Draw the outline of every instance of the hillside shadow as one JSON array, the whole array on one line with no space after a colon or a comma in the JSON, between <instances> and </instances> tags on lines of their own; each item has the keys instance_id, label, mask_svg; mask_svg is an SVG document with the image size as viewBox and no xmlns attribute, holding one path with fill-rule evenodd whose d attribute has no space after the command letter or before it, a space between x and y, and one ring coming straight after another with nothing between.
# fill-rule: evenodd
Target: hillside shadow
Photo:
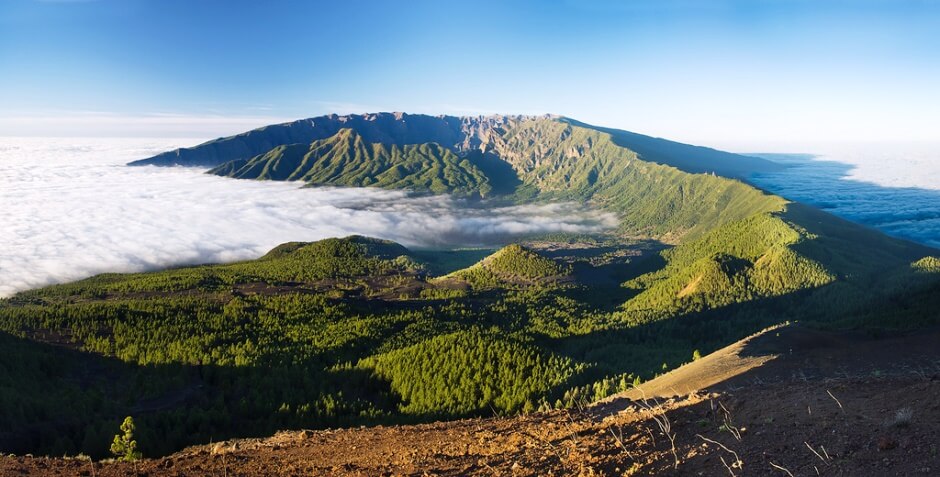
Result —
<instances>
[{"instance_id":1,"label":"hillside shadow","mask_svg":"<svg viewBox=\"0 0 940 477\"><path fill-rule=\"evenodd\" d=\"M747 178L748 182L757 187L788 199L810 205L847 220L877 229L886 234L940 248L940 191L913 187L891 187L854 179L849 176L856 166L832 160L826 160L815 154L786 154L750 153L750 155L777 162L785 166L783 170L766 173L756 173Z\"/></svg>"},{"instance_id":2,"label":"hillside shadow","mask_svg":"<svg viewBox=\"0 0 940 477\"><path fill-rule=\"evenodd\" d=\"M634 151L645 161L668 165L690 173L714 173L728 177L743 178L755 172L768 172L781 169L778 164L769 160L751 155L734 154L706 147L690 145L622 130L596 126L563 117L563 121L573 125L599 131L610 135L615 145Z\"/></svg>"},{"instance_id":3,"label":"hillside shadow","mask_svg":"<svg viewBox=\"0 0 940 477\"><path fill-rule=\"evenodd\" d=\"M763 332L742 342L740 348L720 355L717 360L690 366L684 378L699 381L699 386L678 390L672 386L677 378L671 376L644 392L630 392L617 395L588 408L589 413L599 419L635 406L635 400L647 395L655 403L672 396L681 396L695 390L700 397L703 392L730 392L731 401L739 405L749 396L760 396L765 389L781 389L785 392L771 391L773 397L798 396L798 404L805 410L795 413L817 421L817 410L826 406L843 416L849 406L843 407L844 397L860 385L873 384L892 388L900 383L923 385L938 378L940 351L936 344L940 336L940 329L933 327L915 332L892 332L877 337L857 331L820 331L797 323ZM757 416L766 420L767 413L758 399ZM714 409L712 399L693 405ZM864 402L871 400L871 391L859 395ZM816 397L806 391L816 388ZM824 424L827 433L831 424Z\"/></svg>"},{"instance_id":4,"label":"hillside shadow","mask_svg":"<svg viewBox=\"0 0 940 477\"><path fill-rule=\"evenodd\" d=\"M410 250L411 255L425 265L432 276L442 276L471 266L495 252L498 248L477 248L455 249L423 249L415 248Z\"/></svg>"},{"instance_id":5,"label":"hillside shadow","mask_svg":"<svg viewBox=\"0 0 940 477\"><path fill-rule=\"evenodd\" d=\"M667 245L654 241L649 241L651 248L643 249L643 253L626 263L619 262L596 265L582 262L576 263L573 269L573 275L576 282L580 286L565 291L565 295L576 300L584 302L603 312L612 312L617 310L621 305L641 292L642 290L624 287L623 283L648 273L661 269L666 265L666 261L659 252L666 249Z\"/></svg>"},{"instance_id":6,"label":"hillside shadow","mask_svg":"<svg viewBox=\"0 0 940 477\"><path fill-rule=\"evenodd\" d=\"M800 303L807 295L805 291L776 297L760 299L697 312L689 312L639 324L624 321L622 326L564 338L547 340L546 346L558 353L580 362L599 363L598 375L613 375L625 373L637 373L645 380L661 372L663 363L670 369L683 363L690 361L694 350L699 350L703 355L732 343L767 327L790 319Z\"/></svg>"},{"instance_id":7,"label":"hillside shadow","mask_svg":"<svg viewBox=\"0 0 940 477\"><path fill-rule=\"evenodd\" d=\"M489 180L493 188L493 195L508 195L513 194L522 183L517 173L509 163L493 153L485 153L478 150L474 150L467 154L466 158L483 172Z\"/></svg>"},{"instance_id":8,"label":"hillside shadow","mask_svg":"<svg viewBox=\"0 0 940 477\"><path fill-rule=\"evenodd\" d=\"M176 363L141 365L102 355L19 338L0 331L0 378L20 384L15 388L0 390L0 452L24 454L73 455L83 453L97 459L110 456L109 445L125 416L132 416L137 426L135 436L145 456L166 455L190 445L216 442L236 437L263 437L284 429L336 427L390 422L388 416L397 409L398 399L388 391L388 384L375 378L369 370L353 368L330 368L327 363L342 362L337 356L319 355L293 362L274 355L255 365L239 366ZM376 343L354 341L348 348L334 352L365 355Z\"/></svg>"},{"instance_id":9,"label":"hillside shadow","mask_svg":"<svg viewBox=\"0 0 940 477\"><path fill-rule=\"evenodd\" d=\"M606 377L634 373L646 381L668 369L673 369L692 360L693 351L697 350L704 355L729 345L768 327L795 319L822 328L838 322L841 326L855 327L862 323L854 315L853 308L840 305L837 299L841 290L839 282L811 289L793 292L773 297L767 297L706 310L688 312L658 319L650 317L643 323L630 323L628 314L620 315L624 322L620 327L615 322L611 328L563 338L542 337L544 347L578 362L598 364L574 382L567 383L568 387L585 385ZM923 307L915 312L924 315L931 311ZM924 319L921 324L932 322Z\"/></svg>"},{"instance_id":10,"label":"hillside shadow","mask_svg":"<svg viewBox=\"0 0 940 477\"><path fill-rule=\"evenodd\" d=\"M821 376L870 369L888 369L893 354L880 343L883 338L897 338L897 354L914 358L937 355L936 339L940 318L940 273L929 279L911 275L910 280L887 289L872 288L864 277L854 276L851 283L837 281L818 287L697 312L690 312L640 324L624 323L623 327L556 339L543 337L545 346L555 352L579 362L600 364L567 386L581 386L606 377L638 372L645 381L664 371L691 362L693 350L699 350L703 356L775 325L797 319L799 324L748 342L740 352L740 357L762 357L800 352L812 356L796 364L786 361L774 361L724 385L740 385L752 381L792 378L795 374ZM926 248L915 244L891 240L875 232L869 238L881 237L881 241L867 244L874 249L889 241L915 256ZM852 356L856 351L837 351L849 345L858 347L859 356ZM887 271L881 263L875 268L884 275ZM809 215L823 214L807 206ZM904 349L906 340L916 347ZM923 339L924 333L932 333L929 339ZM848 226L858 229L856 225L844 222Z\"/></svg>"}]
</instances>

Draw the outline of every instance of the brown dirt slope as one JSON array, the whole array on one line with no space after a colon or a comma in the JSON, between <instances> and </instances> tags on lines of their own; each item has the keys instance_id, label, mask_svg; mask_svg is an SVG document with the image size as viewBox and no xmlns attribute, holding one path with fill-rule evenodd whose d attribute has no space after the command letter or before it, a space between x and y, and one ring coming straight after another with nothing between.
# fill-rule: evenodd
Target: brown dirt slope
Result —
<instances>
[{"instance_id":1,"label":"brown dirt slope","mask_svg":"<svg viewBox=\"0 0 940 477\"><path fill-rule=\"evenodd\" d=\"M830 333L789 326L763 332L649 383L645 386L646 400L629 393L577 411L555 411L518 417L477 419L423 425L315 431L285 431L269 438L240 440L189 448L170 456L133 463L93 463L76 459L19 457L0 458L0 475L170 476L357 475L532 475L845 476L940 475L940 330L878 339L856 334Z\"/></svg>"},{"instance_id":2,"label":"brown dirt slope","mask_svg":"<svg viewBox=\"0 0 940 477\"><path fill-rule=\"evenodd\" d=\"M764 365L779 356L772 353L751 353L744 351L753 346L755 340L769 333L778 334L781 327L766 330L707 355L691 363L687 364L621 394L604 400L604 403L624 398L633 399L658 398L684 395L726 382L731 378L743 375L747 372Z\"/></svg>"}]
</instances>

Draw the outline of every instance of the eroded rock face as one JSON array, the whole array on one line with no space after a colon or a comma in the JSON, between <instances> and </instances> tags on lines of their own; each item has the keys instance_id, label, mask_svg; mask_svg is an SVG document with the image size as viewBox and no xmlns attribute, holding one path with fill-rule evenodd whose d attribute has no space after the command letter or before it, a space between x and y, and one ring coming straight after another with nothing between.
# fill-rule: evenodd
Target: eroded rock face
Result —
<instances>
[{"instance_id":1,"label":"eroded rock face","mask_svg":"<svg viewBox=\"0 0 940 477\"><path fill-rule=\"evenodd\" d=\"M435 116L394 112L347 115L333 114L267 126L229 137L216 139L193 147L178 149L129 163L133 165L187 166L216 167L235 160L246 160L267 153L276 147L297 144L308 145L315 141L330 138L344 129L351 129L367 143L387 146L402 146L433 143L449 149L458 156L472 158L475 153L507 162L520 175L545 165L548 158L579 159L588 156L591 149L597 146L597 137L590 135L575 142L571 140L575 130L588 130L649 161L672 165L688 172L716 172L722 175L739 177L774 167L770 161L693 146L619 130L595 127L556 115Z\"/></svg>"},{"instance_id":2,"label":"eroded rock face","mask_svg":"<svg viewBox=\"0 0 940 477\"><path fill-rule=\"evenodd\" d=\"M214 167L233 160L246 159L267 152L280 145L293 144L306 144L333 136L343 129L354 129L366 142L401 146L413 144L436 143L457 152L469 152L473 150L487 150L513 125L525 120L550 119L552 116L483 116L467 117L418 115L397 112L351 115L328 115L267 126L237 135L210 141L193 147L174 150L153 157L132 162L131 165L180 165Z\"/></svg>"}]
</instances>

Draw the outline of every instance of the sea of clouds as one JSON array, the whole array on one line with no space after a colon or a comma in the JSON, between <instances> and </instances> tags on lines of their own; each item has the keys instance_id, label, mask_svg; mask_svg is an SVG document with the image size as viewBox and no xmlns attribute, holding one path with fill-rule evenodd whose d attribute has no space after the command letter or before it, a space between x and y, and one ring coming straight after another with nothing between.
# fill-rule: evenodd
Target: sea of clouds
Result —
<instances>
[{"instance_id":1,"label":"sea of clouds","mask_svg":"<svg viewBox=\"0 0 940 477\"><path fill-rule=\"evenodd\" d=\"M176 147L199 143L196 139L0 138L0 297L26 289L83 278L97 273L141 271L186 264L233 261L258 257L280 243L359 234L391 239L410 247L441 248L500 244L526 234L552 232L593 232L616 227L616 217L570 203L490 208L474 206L446 196L413 196L404 192L375 189L301 188L296 183L243 181L207 175L197 168L126 167L124 163ZM816 205L840 216L881 229L887 233L940 248L940 145L913 145L813 146L813 154L773 154L765 157L788 164L786 171L751 178L758 186L791 199Z\"/></svg>"},{"instance_id":2,"label":"sea of clouds","mask_svg":"<svg viewBox=\"0 0 940 477\"><path fill-rule=\"evenodd\" d=\"M26 289L88 277L97 273L143 271L185 264L233 261L258 257L280 243L360 234L393 240L411 247L450 247L500 244L525 234L555 232L593 232L617 226L616 217L571 204L538 205L488 208L471 205L445 196L411 196L405 192L374 189L300 188L298 183L246 181L210 176L195 168L126 167L124 163L176 147L192 145L201 141L184 139L80 138L0 138L0 298Z\"/></svg>"},{"instance_id":3,"label":"sea of clouds","mask_svg":"<svg viewBox=\"0 0 940 477\"><path fill-rule=\"evenodd\" d=\"M751 180L759 186L790 199L811 204L850 220L871 226L891 235L919 242L940 248L940 144L886 144L818 145L812 148L813 154L770 154L763 157L789 165L781 172L754 176Z\"/></svg>"}]
</instances>

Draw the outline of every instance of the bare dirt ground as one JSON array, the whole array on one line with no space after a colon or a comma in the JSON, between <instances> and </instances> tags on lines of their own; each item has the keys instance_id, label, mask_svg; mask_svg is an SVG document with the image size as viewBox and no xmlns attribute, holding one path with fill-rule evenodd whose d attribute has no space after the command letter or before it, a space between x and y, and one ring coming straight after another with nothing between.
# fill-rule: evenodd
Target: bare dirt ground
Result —
<instances>
[{"instance_id":1,"label":"bare dirt ground","mask_svg":"<svg viewBox=\"0 0 940 477\"><path fill-rule=\"evenodd\" d=\"M827 333L790 326L764 332L715 353L627 393L579 410L565 410L507 418L475 419L422 425L314 431L286 431L264 439L245 439L189 448L170 456L133 463L109 463L21 456L0 458L0 475L153 476L298 476L321 475L354 476L494 475L519 476L581 475L773 476L940 476L940 330L876 340L862 335Z\"/></svg>"}]
</instances>

